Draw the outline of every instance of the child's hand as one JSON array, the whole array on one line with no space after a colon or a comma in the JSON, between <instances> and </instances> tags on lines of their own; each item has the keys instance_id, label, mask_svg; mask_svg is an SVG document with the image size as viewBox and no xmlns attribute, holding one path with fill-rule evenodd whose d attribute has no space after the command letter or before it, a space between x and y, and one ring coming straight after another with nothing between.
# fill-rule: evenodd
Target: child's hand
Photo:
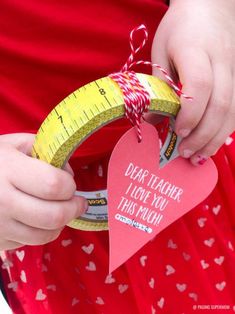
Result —
<instances>
[{"instance_id":1,"label":"child's hand","mask_svg":"<svg viewBox=\"0 0 235 314\"><path fill-rule=\"evenodd\" d=\"M176 121L176 133L185 138L179 146L179 152L183 157L190 158L193 164L202 164L207 158L215 153L235 129L235 6L235 0L172 0L168 11L163 19L155 36L152 49L152 63L158 63L166 69L175 80L178 76L183 86L183 93L193 97L192 102L181 97L181 108ZM154 69L154 74L159 75L158 71Z\"/></svg>"},{"instance_id":2,"label":"child's hand","mask_svg":"<svg viewBox=\"0 0 235 314\"><path fill-rule=\"evenodd\" d=\"M68 222L82 214L87 206L86 200L82 197L74 196L76 186L72 175L64 170L58 169L42 161L26 156L30 153L34 137L30 134L0 135L0 250L16 248L26 244L31 245L40 245L51 241L57 238L63 228Z\"/></svg>"}]
</instances>

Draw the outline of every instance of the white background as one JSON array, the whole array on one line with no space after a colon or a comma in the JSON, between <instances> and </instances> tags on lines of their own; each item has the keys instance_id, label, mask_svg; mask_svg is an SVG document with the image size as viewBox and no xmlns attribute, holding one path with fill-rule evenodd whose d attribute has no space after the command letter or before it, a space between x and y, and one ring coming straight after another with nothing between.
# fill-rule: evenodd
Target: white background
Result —
<instances>
[{"instance_id":1,"label":"white background","mask_svg":"<svg viewBox=\"0 0 235 314\"><path fill-rule=\"evenodd\" d=\"M12 314L12 312L5 301L3 297L1 291L0 293L0 313L3 314Z\"/></svg>"}]
</instances>

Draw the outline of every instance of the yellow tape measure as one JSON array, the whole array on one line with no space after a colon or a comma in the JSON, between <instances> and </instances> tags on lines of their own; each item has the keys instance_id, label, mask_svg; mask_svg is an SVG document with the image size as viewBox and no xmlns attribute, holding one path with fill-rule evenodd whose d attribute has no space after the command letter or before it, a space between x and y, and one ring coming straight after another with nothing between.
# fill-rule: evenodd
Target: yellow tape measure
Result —
<instances>
[{"instance_id":1,"label":"yellow tape measure","mask_svg":"<svg viewBox=\"0 0 235 314\"><path fill-rule=\"evenodd\" d=\"M107 124L116 119L123 117L125 112L123 96L118 84L109 77L104 77L88 84L78 89L69 95L52 110L40 127L36 136L32 151L32 156L44 161L58 168L62 168L75 150L83 141L99 128ZM149 75L137 73L137 77L149 93L151 100L149 111L175 118L180 108L179 99L172 89L163 81L158 78ZM104 230L108 229L107 217L101 219L91 219L82 216L77 219L72 220L68 225L74 228L84 230ZM177 137L173 131L168 138L168 140L161 151L161 157L163 163L170 159L176 145Z\"/></svg>"}]
</instances>

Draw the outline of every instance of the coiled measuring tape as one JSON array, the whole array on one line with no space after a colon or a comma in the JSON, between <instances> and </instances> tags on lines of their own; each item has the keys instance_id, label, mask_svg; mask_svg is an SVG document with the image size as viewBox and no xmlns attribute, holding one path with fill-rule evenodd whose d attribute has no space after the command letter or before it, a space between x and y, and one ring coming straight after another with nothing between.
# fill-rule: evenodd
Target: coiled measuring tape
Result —
<instances>
[{"instance_id":1,"label":"coiled measuring tape","mask_svg":"<svg viewBox=\"0 0 235 314\"><path fill-rule=\"evenodd\" d=\"M32 156L48 163L58 168L62 168L76 149L93 133L98 129L114 120L124 117L125 112L123 96L122 92L117 83L113 81L110 77L104 77L88 84L78 89L69 95L52 110L42 124L37 133L32 150ZM170 117L170 126L167 138L160 151L160 168L177 156L177 147L180 141L173 130L175 118L180 108L179 98L171 88L163 81L153 76L144 74L136 73L139 80L149 93L151 100L149 111L162 115ZM86 213L78 218L71 221L68 226L78 229L90 231L108 230L107 203L107 190L89 192L94 194L95 198L88 198L89 207ZM78 191L77 193L86 197L86 192Z\"/></svg>"}]
</instances>

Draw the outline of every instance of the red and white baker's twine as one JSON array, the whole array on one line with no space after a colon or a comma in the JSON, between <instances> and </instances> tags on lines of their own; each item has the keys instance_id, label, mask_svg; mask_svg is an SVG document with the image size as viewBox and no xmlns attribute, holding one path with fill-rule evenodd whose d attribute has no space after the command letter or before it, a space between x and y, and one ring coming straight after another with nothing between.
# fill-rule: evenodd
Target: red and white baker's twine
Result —
<instances>
[{"instance_id":1,"label":"red and white baker's twine","mask_svg":"<svg viewBox=\"0 0 235 314\"><path fill-rule=\"evenodd\" d=\"M122 68L120 72L113 73L109 75L119 86L123 93L125 106L125 116L129 119L131 123L137 127L137 131L138 141L140 142L142 138L140 127L140 123L143 113L147 111L150 104L150 96L148 92L138 79L136 73L130 70L133 66L141 64L148 65L158 68L163 74L167 80L169 84L175 91L178 95L191 100L192 98L183 93L181 89L176 85L165 69L158 64L152 63L149 61L138 60L140 61L134 61L134 57L145 45L148 38L148 33L145 25L141 24L141 25L133 29L130 34L130 41L131 53L127 61ZM134 46L134 34L142 29L144 36L142 42L136 49Z\"/></svg>"}]
</instances>

